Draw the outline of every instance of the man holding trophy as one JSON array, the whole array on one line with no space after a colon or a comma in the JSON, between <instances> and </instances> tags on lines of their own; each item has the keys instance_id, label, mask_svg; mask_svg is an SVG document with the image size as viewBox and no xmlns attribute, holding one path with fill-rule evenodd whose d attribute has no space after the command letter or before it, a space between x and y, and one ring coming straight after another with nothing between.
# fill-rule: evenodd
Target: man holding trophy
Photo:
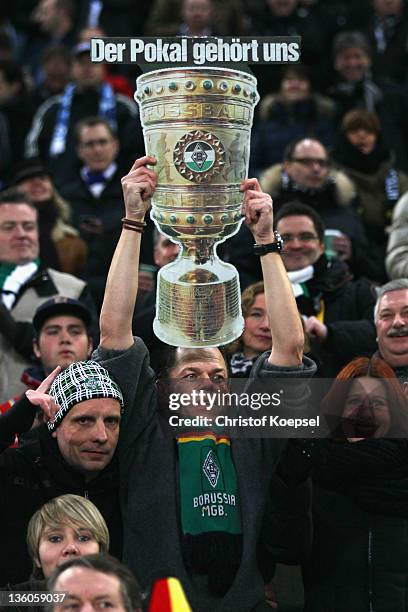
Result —
<instances>
[{"instance_id":1,"label":"man holding trophy","mask_svg":"<svg viewBox=\"0 0 408 612\"><path fill-rule=\"evenodd\" d=\"M284 439L230 439L219 431L184 431L174 437L165 434L159 422L168 417L166 392L181 381L195 381L199 387L214 391L226 385L227 369L222 354L215 344L214 329L210 330L210 347L197 348L196 344L170 349L163 371L155 373L150 367L148 351L140 339L132 337L131 323L137 291L137 274L141 237L151 198L159 187L155 170L159 164L153 156L147 156L137 160L122 182L126 210L122 232L109 272L101 315L101 343L94 356L108 369L123 391L125 406L119 444L124 535L124 560L135 573L145 589L159 576L175 576L180 580L193 610L197 612L212 610L231 611L268 610L257 551L264 507L272 478L280 480L276 473L280 454L286 443ZM270 196L261 192L257 179L244 179L237 184L243 203L240 211L254 237L256 252L261 256L267 307L273 341L270 353L263 354L255 364L251 377L267 380L272 388L279 389L283 379L291 379L285 390L284 407L297 409L303 414L308 393L307 381L316 369L314 363L303 356L303 330L290 284L279 253L279 237L274 235L272 202ZM272 505L284 503L290 487L282 480ZM194 253L196 267L200 268L206 252L189 244ZM218 287L215 295L226 302L224 289ZM196 335L197 327L195 322L189 331ZM184 341L188 334L183 332L178 336ZM207 339L198 333L199 342ZM184 410L191 416L190 407ZM200 280L207 275L200 272ZM222 333L221 344L226 340Z\"/></svg>"}]
</instances>

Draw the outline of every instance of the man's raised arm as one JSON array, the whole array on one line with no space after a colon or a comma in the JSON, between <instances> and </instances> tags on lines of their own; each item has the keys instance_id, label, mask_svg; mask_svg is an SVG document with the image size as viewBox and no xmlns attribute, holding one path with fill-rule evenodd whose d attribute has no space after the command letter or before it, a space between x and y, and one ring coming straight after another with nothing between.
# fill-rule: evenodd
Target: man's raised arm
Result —
<instances>
[{"instance_id":1,"label":"man's raised arm","mask_svg":"<svg viewBox=\"0 0 408 612\"><path fill-rule=\"evenodd\" d=\"M150 199L156 187L156 175L147 165L156 165L155 157L144 156L136 161L127 175L121 179L125 206L125 218L121 235L112 260L107 280L100 319L100 343L103 348L110 349L125 350L133 344L132 331L132 319L138 288L138 273L141 237L141 231L145 215L150 206Z\"/></svg>"},{"instance_id":2,"label":"man's raised arm","mask_svg":"<svg viewBox=\"0 0 408 612\"><path fill-rule=\"evenodd\" d=\"M268 361L275 366L296 366L302 363L304 339L303 329L291 285L279 253L270 252L261 257L261 262L263 274L266 304L272 339L272 350ZM241 185L241 189L245 194L242 211L245 216L245 221L252 233L257 244L269 244L275 242L275 237L273 231L273 211L271 197L267 194L263 193L257 179L245 179Z\"/></svg>"}]
</instances>

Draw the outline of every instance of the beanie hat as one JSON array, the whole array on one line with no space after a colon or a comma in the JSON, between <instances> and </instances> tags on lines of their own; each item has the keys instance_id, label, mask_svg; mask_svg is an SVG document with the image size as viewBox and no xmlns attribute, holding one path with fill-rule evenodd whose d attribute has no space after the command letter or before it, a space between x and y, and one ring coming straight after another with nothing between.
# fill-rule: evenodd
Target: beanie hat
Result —
<instances>
[{"instance_id":1,"label":"beanie hat","mask_svg":"<svg viewBox=\"0 0 408 612\"><path fill-rule=\"evenodd\" d=\"M97 362L93 361L81 361L72 364L61 372L55 379L51 386L49 393L53 398L59 409L54 418L54 421L47 424L49 430L53 431L59 426L63 419L72 407L81 402L96 398L112 398L118 400L123 411L124 404L122 392L117 384L111 377L108 371Z\"/></svg>"}]
</instances>

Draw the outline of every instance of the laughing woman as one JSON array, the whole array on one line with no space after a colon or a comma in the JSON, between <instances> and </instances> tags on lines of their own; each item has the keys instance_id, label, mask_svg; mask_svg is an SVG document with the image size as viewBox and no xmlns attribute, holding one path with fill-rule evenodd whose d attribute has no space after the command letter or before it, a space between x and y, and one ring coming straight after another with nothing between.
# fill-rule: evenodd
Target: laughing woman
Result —
<instances>
[{"instance_id":1,"label":"laughing woman","mask_svg":"<svg viewBox=\"0 0 408 612\"><path fill-rule=\"evenodd\" d=\"M332 432L331 439L303 442L302 457L308 456L313 467L313 553L304 566L305 612L342 612L349 610L355 612L408 612L408 606L408 448L408 404L398 380L387 364L380 359L357 358L340 372L323 402L322 408Z\"/></svg>"},{"instance_id":2,"label":"laughing woman","mask_svg":"<svg viewBox=\"0 0 408 612\"><path fill-rule=\"evenodd\" d=\"M267 314L264 284L262 280L248 286L241 294L241 306L244 319L244 330L241 336L235 341L226 347L225 352L229 370L229 373L232 378L244 378L248 377L252 367L258 357L270 347L272 340L269 321ZM304 353L309 356L315 359L314 355L310 355L310 348L309 341L305 332L305 338Z\"/></svg>"}]
</instances>

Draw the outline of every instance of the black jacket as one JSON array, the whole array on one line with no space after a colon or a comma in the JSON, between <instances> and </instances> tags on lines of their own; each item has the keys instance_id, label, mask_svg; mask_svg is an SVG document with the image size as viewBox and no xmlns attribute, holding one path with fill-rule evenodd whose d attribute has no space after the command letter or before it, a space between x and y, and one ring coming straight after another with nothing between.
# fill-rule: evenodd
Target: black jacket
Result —
<instances>
[{"instance_id":1,"label":"black jacket","mask_svg":"<svg viewBox=\"0 0 408 612\"><path fill-rule=\"evenodd\" d=\"M368 247L368 240L364 226L357 212L358 200L353 182L342 172L332 168L329 173L325 182L320 188L312 189L296 183L284 170L283 165L276 164L265 171L259 178L262 190L272 196L275 213L279 211L280 207L287 202L298 201L311 207L318 213L327 229L336 229L347 235L352 244L352 255L351 260L347 262L355 276L365 276L374 280L377 276L377 268L371 259Z\"/></svg>"},{"instance_id":2,"label":"black jacket","mask_svg":"<svg viewBox=\"0 0 408 612\"><path fill-rule=\"evenodd\" d=\"M327 184L320 190L298 189L294 183L289 179L287 183L282 184L280 193L273 197L274 207L276 211L285 203L293 200L297 200L315 209L321 217L326 228L336 229L347 235L352 242L353 254L352 260L348 262L353 271L357 276L364 275L370 278L376 278L377 269L373 267L370 258L367 254L368 241L365 229L357 212L358 200L355 195L345 206L340 200L338 184L333 180L328 180Z\"/></svg>"},{"instance_id":3,"label":"black jacket","mask_svg":"<svg viewBox=\"0 0 408 612\"><path fill-rule=\"evenodd\" d=\"M61 196L69 202L71 207L71 222L74 227L80 231L82 237L88 244L96 234L90 234L80 225L92 218L96 218L102 222L103 226L103 231L109 232L120 227L120 221L124 214L124 209L123 196L120 179L125 173L123 167L118 166L114 174L107 182L99 197L95 197L81 177L80 172L77 172L73 180L63 186L60 191Z\"/></svg>"},{"instance_id":4,"label":"black jacket","mask_svg":"<svg viewBox=\"0 0 408 612\"><path fill-rule=\"evenodd\" d=\"M406 612L408 608L408 559L406 554L408 526L407 515L407 465L408 451L406 439L366 439L356 443L337 443L327 440L313 441L309 452L313 468L313 540L312 555L306 561L303 568L305 591L305 612L387 612Z\"/></svg>"},{"instance_id":5,"label":"black jacket","mask_svg":"<svg viewBox=\"0 0 408 612\"><path fill-rule=\"evenodd\" d=\"M372 53L372 70L374 78L382 88L403 87L407 82L407 65L408 11L406 10L406 3L402 3L405 7L404 13L400 16L390 15L381 23L374 13L372 15L363 31L367 37ZM378 33L382 30L385 44L385 49L380 48L379 40L383 37Z\"/></svg>"},{"instance_id":6,"label":"black jacket","mask_svg":"<svg viewBox=\"0 0 408 612\"><path fill-rule=\"evenodd\" d=\"M92 480L86 483L82 474L67 464L60 453L56 442L49 434L46 426L42 426L27 436L24 445L19 448L7 448L13 438L13 432L22 433L28 430L31 424L36 411L24 395L9 412L0 417L0 472L0 520L3 527L2 532L0 552L0 586L21 582L28 579L32 566L26 547L26 533L29 519L44 503L57 496L70 493L83 496L91 500L99 509L107 523L111 540L111 554L120 557L122 544L117 461L114 457L109 465Z\"/></svg>"},{"instance_id":7,"label":"black jacket","mask_svg":"<svg viewBox=\"0 0 408 612\"><path fill-rule=\"evenodd\" d=\"M342 367L356 356L371 356L377 347L375 326L373 320L373 312L375 301L375 295L371 283L364 278L353 281L346 265L339 260L329 260L323 254L314 265L314 277L305 283L311 298L297 297L298 311L307 316L317 316L321 307L321 300L324 304L324 316L323 321L328 328L328 339L322 344L312 343L312 354L320 361L319 375L327 377L335 376Z\"/></svg>"},{"instance_id":8,"label":"black jacket","mask_svg":"<svg viewBox=\"0 0 408 612\"><path fill-rule=\"evenodd\" d=\"M99 311L102 304L107 275L121 231L121 219L125 214L122 189L120 179L126 173L122 166L118 166L116 172L108 182L99 197L94 197L77 171L75 178L62 188L60 194L71 204L72 223L80 233L81 238L88 244L88 257L81 276L88 284L95 302ZM153 221L148 217L141 247L141 263L153 265ZM93 218L102 223L102 230L99 234L87 231L83 223L92 222Z\"/></svg>"}]
</instances>

